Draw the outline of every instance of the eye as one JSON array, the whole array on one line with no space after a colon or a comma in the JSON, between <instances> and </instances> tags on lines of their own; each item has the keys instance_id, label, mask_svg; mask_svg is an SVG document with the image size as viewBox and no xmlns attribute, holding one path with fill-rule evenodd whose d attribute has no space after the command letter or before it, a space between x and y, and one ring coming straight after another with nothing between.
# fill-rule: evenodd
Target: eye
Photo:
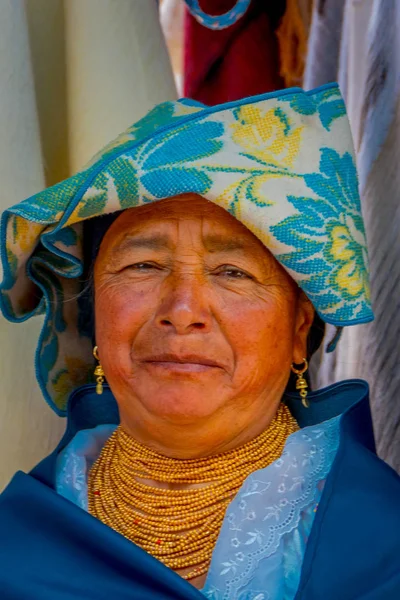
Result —
<instances>
[{"instance_id":1,"label":"eye","mask_svg":"<svg viewBox=\"0 0 400 600\"><path fill-rule=\"evenodd\" d=\"M236 267L229 265L223 265L217 270L217 275L222 276L229 278L236 279L254 279L251 275L244 271Z\"/></svg>"},{"instance_id":2,"label":"eye","mask_svg":"<svg viewBox=\"0 0 400 600\"><path fill-rule=\"evenodd\" d=\"M150 262L137 262L139 263L134 263L125 267L127 269L139 271L147 271L153 269L159 269L160 267L154 263Z\"/></svg>"}]
</instances>

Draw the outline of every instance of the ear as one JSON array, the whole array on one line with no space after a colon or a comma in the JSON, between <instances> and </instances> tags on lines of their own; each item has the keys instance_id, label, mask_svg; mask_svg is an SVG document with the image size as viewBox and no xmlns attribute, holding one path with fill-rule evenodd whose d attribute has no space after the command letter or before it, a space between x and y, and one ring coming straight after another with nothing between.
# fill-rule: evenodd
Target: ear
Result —
<instances>
[{"instance_id":1,"label":"ear","mask_svg":"<svg viewBox=\"0 0 400 600\"><path fill-rule=\"evenodd\" d=\"M314 319L315 310L312 304L303 291L300 291L297 302L297 311L296 315L293 348L293 362L300 365L307 356L307 338Z\"/></svg>"}]
</instances>

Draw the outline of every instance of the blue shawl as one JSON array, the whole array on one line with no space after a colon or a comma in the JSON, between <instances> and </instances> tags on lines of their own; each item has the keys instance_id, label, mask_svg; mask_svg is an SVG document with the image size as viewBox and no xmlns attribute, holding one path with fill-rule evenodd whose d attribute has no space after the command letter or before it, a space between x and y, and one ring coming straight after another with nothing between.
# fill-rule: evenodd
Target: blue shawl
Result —
<instances>
[{"instance_id":1,"label":"blue shawl","mask_svg":"<svg viewBox=\"0 0 400 600\"><path fill-rule=\"evenodd\" d=\"M54 477L58 453L72 438L78 430L103 423L118 422L118 414L115 402L109 391L101 408L92 409L98 401L92 386L86 386L71 397L66 433L58 448L29 474L18 472L0 497L0 584L1 598L7 600L157 600L205 600L202 594L168 568L120 535L56 493L54 487ZM290 408L302 426L320 422L343 412L339 448L325 486L307 546L296 600L398 600L400 596L400 480L396 473L376 456L369 409L367 384L355 380L338 384L312 394L312 405L305 413L289 398Z\"/></svg>"}]
</instances>

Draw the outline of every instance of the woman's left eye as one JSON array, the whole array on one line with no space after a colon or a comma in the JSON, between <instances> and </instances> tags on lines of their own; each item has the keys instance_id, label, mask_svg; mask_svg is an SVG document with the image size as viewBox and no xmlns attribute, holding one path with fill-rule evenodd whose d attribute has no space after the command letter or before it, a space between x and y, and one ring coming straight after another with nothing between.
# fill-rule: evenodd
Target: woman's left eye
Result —
<instances>
[{"instance_id":1,"label":"woman's left eye","mask_svg":"<svg viewBox=\"0 0 400 600\"><path fill-rule=\"evenodd\" d=\"M250 275L244 271L235 267L230 266L226 266L221 268L220 268L217 273L218 275L222 275L230 278L239 279L252 279L251 275Z\"/></svg>"}]
</instances>

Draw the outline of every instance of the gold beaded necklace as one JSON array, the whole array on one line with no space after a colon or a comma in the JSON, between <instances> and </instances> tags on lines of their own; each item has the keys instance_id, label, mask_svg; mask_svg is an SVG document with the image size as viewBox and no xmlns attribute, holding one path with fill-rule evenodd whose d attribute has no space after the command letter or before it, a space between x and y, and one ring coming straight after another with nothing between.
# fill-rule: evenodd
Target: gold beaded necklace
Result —
<instances>
[{"instance_id":1,"label":"gold beaded necklace","mask_svg":"<svg viewBox=\"0 0 400 600\"><path fill-rule=\"evenodd\" d=\"M268 428L254 439L235 449L209 457L196 459L174 459L159 454L136 441L119 427L108 440L89 474L88 504L90 513L174 570L183 571L182 576L188 580L206 573L209 567L212 552L218 536L227 506L238 492L246 477L256 470L264 468L280 457L288 436L299 428L285 404L280 404L277 414ZM142 480L148 480L177 485L176 490L150 486Z\"/></svg>"}]
</instances>

